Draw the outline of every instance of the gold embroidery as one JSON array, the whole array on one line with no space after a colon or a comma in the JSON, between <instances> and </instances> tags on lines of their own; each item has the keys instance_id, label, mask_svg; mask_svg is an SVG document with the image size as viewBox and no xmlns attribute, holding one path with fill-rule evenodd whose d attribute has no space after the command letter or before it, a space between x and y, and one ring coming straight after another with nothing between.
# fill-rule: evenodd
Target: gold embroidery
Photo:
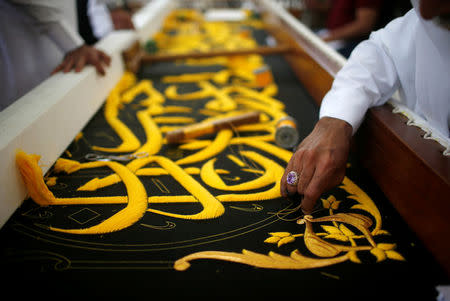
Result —
<instances>
[{"instance_id":1,"label":"gold embroidery","mask_svg":"<svg viewBox=\"0 0 450 301\"><path fill-rule=\"evenodd\" d=\"M77 165L80 168L89 166L89 168L107 166L119 175L127 188L128 199L128 203L126 208L120 211L106 220L95 226L83 229L62 229L54 227L48 228L54 231L78 234L98 234L116 231L127 227L133 224L141 218L147 208L147 195L145 189L142 184L133 173L121 164L114 162L109 162L100 161ZM41 205L46 205L57 204L58 200L48 189L43 180L42 173L37 163L40 157L33 155L28 155L22 151L19 151L16 156L16 161L23 178L27 186L29 192L34 201ZM67 169L72 172L74 169Z\"/></svg>"},{"instance_id":2,"label":"gold embroidery","mask_svg":"<svg viewBox=\"0 0 450 301\"><path fill-rule=\"evenodd\" d=\"M202 212L190 215L184 215L167 213L159 210L150 209L147 211L169 216L190 219L206 219L218 217L223 214L225 210L222 204L200 184L175 163L164 157L155 157L154 160L165 169L188 191L202 204L203 208Z\"/></svg>"},{"instance_id":3,"label":"gold embroidery","mask_svg":"<svg viewBox=\"0 0 450 301\"><path fill-rule=\"evenodd\" d=\"M147 194L145 189L141 182L137 180L137 177L124 166L115 162L96 162L96 167L107 166L119 175L125 185L127 190L128 200L127 206L109 218L97 225L88 228L80 229L64 229L53 227L48 228L54 231L77 234L99 234L117 231L123 229L132 225L140 219L144 214L147 207Z\"/></svg>"},{"instance_id":4,"label":"gold embroidery","mask_svg":"<svg viewBox=\"0 0 450 301\"><path fill-rule=\"evenodd\" d=\"M228 145L228 144L232 137L233 133L230 129L224 129L219 132L213 142L200 151L192 155L182 159L178 160L176 163L180 165L188 164L205 160L212 157L216 155L225 149Z\"/></svg>"},{"instance_id":5,"label":"gold embroidery","mask_svg":"<svg viewBox=\"0 0 450 301\"><path fill-rule=\"evenodd\" d=\"M219 176L214 169L214 163L217 159L210 159L207 163L203 165L200 175L202 180L207 184L212 187L223 190L228 191L241 191L250 190L263 187L274 183L274 179L277 179L272 175L278 171L273 168L277 165L272 161L268 160L262 156L254 152L242 151L241 154L250 158L254 160L262 165L265 171L263 175L253 180L240 184L232 185L230 186L225 184ZM278 172L284 171L283 168L279 167Z\"/></svg>"},{"instance_id":6,"label":"gold embroidery","mask_svg":"<svg viewBox=\"0 0 450 301\"><path fill-rule=\"evenodd\" d=\"M95 150L107 152L128 152L136 150L140 147L140 142L130 129L118 118L118 112L121 105L122 100L120 95L123 91L127 89L133 84L135 80L134 76L130 73L126 73L119 82L117 86L113 89L107 98L105 106L105 117L108 122L122 140L122 144L115 148L108 148L96 146L93 146L94 151Z\"/></svg>"},{"instance_id":7,"label":"gold embroidery","mask_svg":"<svg viewBox=\"0 0 450 301\"><path fill-rule=\"evenodd\" d=\"M50 177L46 179L45 184L48 186L55 186L57 182L57 177Z\"/></svg>"},{"instance_id":8,"label":"gold embroidery","mask_svg":"<svg viewBox=\"0 0 450 301\"><path fill-rule=\"evenodd\" d=\"M352 181L346 177L340 187L349 194L348 199L358 202L350 208L366 211L377 223L371 231L372 219L365 215L357 213L333 213L342 201L337 201L335 197L331 196L326 199L322 199L323 207L330 210L330 215L316 218L308 214L297 222L305 225L304 233L294 234L287 232L272 232L264 242L277 245L278 247L295 242L297 238L302 237L306 247L315 257L308 257L295 250L288 257L271 251L268 255L256 253L245 250L241 253L216 251L207 251L194 253L177 260L174 265L174 269L181 270L189 269L190 261L201 259L212 259L230 261L259 267L277 269L309 269L331 265L349 260L355 263L361 263L361 259L356 255L360 252L368 252L376 257L377 262L383 261L387 259L403 261L404 257L395 250L396 244L381 243L377 244L374 240L374 236L386 234L387 232L381 229L381 216L373 201L358 187ZM325 232L316 233L313 228L313 223L319 223ZM357 244L359 239L365 239L368 244ZM362 235L355 234L348 226L358 230ZM325 225L326 221L334 225Z\"/></svg>"},{"instance_id":9,"label":"gold embroidery","mask_svg":"<svg viewBox=\"0 0 450 301\"><path fill-rule=\"evenodd\" d=\"M304 256L296 250L291 253L290 256L285 256L272 252L267 255L257 253L246 250L243 250L242 253L211 251L207 251L194 253L176 261L174 264L174 269L181 271L188 269L190 265L189 261L201 259L214 259L234 262L253 266L261 268L282 269L308 269L322 267L339 263L346 261L349 257L348 254L328 259L316 259Z\"/></svg>"},{"instance_id":10,"label":"gold embroidery","mask_svg":"<svg viewBox=\"0 0 450 301\"><path fill-rule=\"evenodd\" d=\"M49 191L43 180L43 176L42 171L38 165L38 162L41 156L35 155L29 155L24 152L20 150L16 154L16 163L18 167L28 191L31 198L38 204L42 206L46 206L51 204L54 199L53 192Z\"/></svg>"},{"instance_id":11,"label":"gold embroidery","mask_svg":"<svg viewBox=\"0 0 450 301\"><path fill-rule=\"evenodd\" d=\"M78 187L78 191L94 191L120 183L126 187L128 194L121 196L109 196L56 198L44 183L42 173L38 165L38 156L18 152L16 160L32 199L42 206L57 205L126 204L125 208L98 224L84 229L63 229L51 226L49 230L78 234L98 234L121 230L134 224L147 212L175 218L196 220L217 218L225 213L224 202L256 202L251 209L245 206L230 206L230 208L247 212L259 212L259 201L280 198L279 181L284 172L283 164L288 162L293 153L273 145L276 122L286 115L284 104L276 98L278 87L274 82L258 90L254 70L264 66L263 57L256 55L185 60L186 64L201 65L215 64L223 67L221 71L167 76L161 80L170 84L163 93L159 92L150 80L137 80L133 74L126 72L108 97L105 106L105 119L122 142L116 147L92 146L93 150L105 152L130 153L148 152L148 157L133 160L125 165L115 162L91 162L85 163L61 158L54 165L54 172L76 173L83 170L105 166L113 171L103 178L94 177ZM377 243L376 237L388 234L382 227L381 213L369 196L349 179L345 177L340 188L349 194L346 200L337 200L333 195L321 200L322 206L329 214L321 217L305 216L298 227L301 233L271 232L264 243L281 249L290 247L295 243L303 243L310 255L301 254L297 248L288 255L270 252L266 255L244 250L240 253L216 251L208 251L191 254L175 262L174 268L178 270L188 269L191 260L204 259L225 260L264 268L285 269L302 269L322 267L346 261L361 263L360 252L371 253L377 261L405 259L395 249L395 244ZM207 51L216 47L231 49L256 46L255 41L244 34L240 35L232 34L237 28L221 22L206 23L199 14L187 11L179 11L166 19L164 30L176 29L179 35L171 36L161 32L154 36L160 50L173 53L188 52L195 48L199 51ZM250 110L262 112L259 124L244 125L230 130L222 130L213 138L209 137L187 141L176 149L181 152L172 160L160 155L166 144L163 134L182 125L231 115ZM202 211L192 214L177 214L151 208L151 204L186 204L200 203ZM127 118L136 118L144 130L145 140L141 141L119 117L119 112L127 106L134 110L136 117L126 111ZM219 155L228 149L234 153L227 155L228 160L243 173L253 173L249 181L234 175L229 170L216 168L222 159ZM161 176L172 178L187 191L179 195L171 195ZM144 177L148 177L162 195L148 195L142 183ZM193 117L190 102L203 101L203 107L196 108L196 114L205 118L201 121ZM179 93L181 85L186 83L196 84L199 89L193 92ZM169 230L171 224L160 226L141 224L145 227ZM181 15L193 22L180 22L177 18ZM346 207L342 205L350 201L357 203ZM167 98L173 103L182 105L166 105ZM133 101L140 95L145 96L141 101ZM258 26L257 22L247 22L253 26ZM82 137L81 133L75 138L76 142Z\"/></svg>"}]
</instances>

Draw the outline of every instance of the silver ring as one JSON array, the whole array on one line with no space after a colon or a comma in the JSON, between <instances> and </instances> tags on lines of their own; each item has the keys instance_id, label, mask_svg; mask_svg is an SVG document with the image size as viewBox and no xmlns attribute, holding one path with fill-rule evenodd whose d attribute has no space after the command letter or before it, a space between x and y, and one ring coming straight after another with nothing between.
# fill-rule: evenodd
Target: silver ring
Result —
<instances>
[{"instance_id":1,"label":"silver ring","mask_svg":"<svg viewBox=\"0 0 450 301\"><path fill-rule=\"evenodd\" d=\"M298 182L299 178L298 173L294 171L290 171L287 175L286 178L287 184L292 186L296 186Z\"/></svg>"}]
</instances>

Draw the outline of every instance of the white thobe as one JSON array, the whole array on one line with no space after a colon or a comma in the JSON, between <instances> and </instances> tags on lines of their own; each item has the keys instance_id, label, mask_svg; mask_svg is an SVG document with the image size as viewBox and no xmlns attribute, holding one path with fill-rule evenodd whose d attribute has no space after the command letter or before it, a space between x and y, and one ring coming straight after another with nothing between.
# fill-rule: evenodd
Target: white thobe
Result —
<instances>
[{"instance_id":1,"label":"white thobe","mask_svg":"<svg viewBox=\"0 0 450 301\"><path fill-rule=\"evenodd\" d=\"M64 54L73 49L80 46L84 43L77 30L76 10L75 1L47 0L0 0L0 111L19 98L50 76L51 71L61 62Z\"/></svg>"},{"instance_id":2,"label":"white thobe","mask_svg":"<svg viewBox=\"0 0 450 301\"><path fill-rule=\"evenodd\" d=\"M88 0L87 12L94 36L98 39L102 38L114 30L114 25L111 18L110 13L108 9L106 4L107 0Z\"/></svg>"},{"instance_id":3,"label":"white thobe","mask_svg":"<svg viewBox=\"0 0 450 301\"><path fill-rule=\"evenodd\" d=\"M420 17L417 1L412 1L414 6L405 16L395 19L384 28L372 33L369 39L356 47L346 64L337 74L331 89L324 98L320 110L320 117L328 116L347 121L353 128L353 134L358 129L368 108L384 104L398 89L400 102L426 121L444 137L449 137L450 113L450 31L437 25L434 21L427 21Z\"/></svg>"}]
</instances>

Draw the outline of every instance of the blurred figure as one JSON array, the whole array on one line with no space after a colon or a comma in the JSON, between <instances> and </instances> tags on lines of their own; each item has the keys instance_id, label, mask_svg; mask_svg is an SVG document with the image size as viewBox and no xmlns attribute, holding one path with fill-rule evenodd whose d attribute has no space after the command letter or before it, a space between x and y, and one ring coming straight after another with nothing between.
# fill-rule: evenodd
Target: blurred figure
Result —
<instances>
[{"instance_id":1,"label":"blurred figure","mask_svg":"<svg viewBox=\"0 0 450 301\"><path fill-rule=\"evenodd\" d=\"M92 45L105 36L114 30L135 29L132 20L132 15L131 10L125 1L123 4L116 4L115 2L104 0L77 0L78 29L80 34L88 45Z\"/></svg>"},{"instance_id":2,"label":"blurred figure","mask_svg":"<svg viewBox=\"0 0 450 301\"><path fill-rule=\"evenodd\" d=\"M382 5L382 0L305 0L304 3L306 8L314 11L321 12L326 15L325 28L316 33L332 47L342 54L343 56L348 57L356 45L363 40L367 38L370 33L375 29L380 13Z\"/></svg>"},{"instance_id":3,"label":"blurred figure","mask_svg":"<svg viewBox=\"0 0 450 301\"><path fill-rule=\"evenodd\" d=\"M85 65L93 65L99 74L105 74L105 68L110 62L109 56L99 50L85 44L77 31L77 22L75 1L43 0L0 0L0 111L5 108L50 76L51 72L68 72L74 69L77 72L81 71Z\"/></svg>"}]
</instances>

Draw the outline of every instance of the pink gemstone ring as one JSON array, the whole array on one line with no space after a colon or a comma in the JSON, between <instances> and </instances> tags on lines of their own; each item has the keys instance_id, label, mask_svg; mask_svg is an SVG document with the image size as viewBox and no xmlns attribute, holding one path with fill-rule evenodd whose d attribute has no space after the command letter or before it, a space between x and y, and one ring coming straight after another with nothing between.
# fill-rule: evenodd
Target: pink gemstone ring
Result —
<instances>
[{"instance_id":1,"label":"pink gemstone ring","mask_svg":"<svg viewBox=\"0 0 450 301\"><path fill-rule=\"evenodd\" d=\"M293 171L290 171L287 175L286 180L288 185L295 186L297 185L299 177L298 176L297 172Z\"/></svg>"}]
</instances>

